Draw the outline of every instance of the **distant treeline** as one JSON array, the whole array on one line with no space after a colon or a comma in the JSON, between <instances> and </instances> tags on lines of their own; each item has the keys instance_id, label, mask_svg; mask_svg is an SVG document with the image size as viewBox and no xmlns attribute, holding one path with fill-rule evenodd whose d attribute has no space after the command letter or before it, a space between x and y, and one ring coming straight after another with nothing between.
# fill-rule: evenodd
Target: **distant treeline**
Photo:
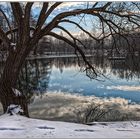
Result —
<instances>
[{"instance_id":1,"label":"distant treeline","mask_svg":"<svg viewBox=\"0 0 140 140\"><path fill-rule=\"evenodd\" d=\"M116 54L125 55L128 53L140 53L140 34L139 32L135 32L133 33L125 34L122 36L121 37L117 35L117 34L104 40L105 41L96 41L87 36L83 34L82 34L77 38L81 41L76 43L79 45L78 46L87 54L92 54L96 53L103 54L103 53L106 55L113 54L114 56L114 52ZM57 55L66 54L75 54L76 52L76 50L72 47L66 43L60 40L55 39L50 37L44 37L43 40L42 38L36 47L35 46L34 53L43 54Z\"/></svg>"}]
</instances>

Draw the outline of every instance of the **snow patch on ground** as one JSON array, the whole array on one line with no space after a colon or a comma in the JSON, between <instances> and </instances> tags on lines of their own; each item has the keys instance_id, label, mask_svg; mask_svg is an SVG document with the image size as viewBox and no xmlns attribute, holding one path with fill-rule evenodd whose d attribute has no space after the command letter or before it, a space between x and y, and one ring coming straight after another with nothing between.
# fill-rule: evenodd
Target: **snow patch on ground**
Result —
<instances>
[{"instance_id":1,"label":"snow patch on ground","mask_svg":"<svg viewBox=\"0 0 140 140\"><path fill-rule=\"evenodd\" d=\"M18 114L23 112L23 110L22 110L20 105L11 104L9 107L8 105L7 112L8 113L11 115L13 115Z\"/></svg>"},{"instance_id":2,"label":"snow patch on ground","mask_svg":"<svg viewBox=\"0 0 140 140\"><path fill-rule=\"evenodd\" d=\"M0 116L0 138L140 138L140 132L139 134L140 127L140 123L139 121L127 122L97 122L91 124L93 125L86 125L82 124L70 123L54 121L50 121L42 120L27 118L22 116L16 115L11 116L7 114Z\"/></svg>"}]
</instances>

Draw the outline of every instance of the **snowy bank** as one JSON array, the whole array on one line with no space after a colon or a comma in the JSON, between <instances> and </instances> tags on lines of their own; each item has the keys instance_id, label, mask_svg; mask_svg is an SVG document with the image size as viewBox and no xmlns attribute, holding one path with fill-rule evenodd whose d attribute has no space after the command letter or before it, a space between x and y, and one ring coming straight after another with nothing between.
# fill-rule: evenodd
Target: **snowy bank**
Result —
<instances>
[{"instance_id":1,"label":"snowy bank","mask_svg":"<svg viewBox=\"0 0 140 140\"><path fill-rule=\"evenodd\" d=\"M78 124L74 123L70 123L54 121L50 121L42 120L27 118L22 116L16 115L11 116L7 114L5 115L0 116L0 138L140 138L140 132L139 134L140 126L140 122L136 121L130 122L102 122L98 123L96 122L89 126L89 125Z\"/></svg>"}]
</instances>

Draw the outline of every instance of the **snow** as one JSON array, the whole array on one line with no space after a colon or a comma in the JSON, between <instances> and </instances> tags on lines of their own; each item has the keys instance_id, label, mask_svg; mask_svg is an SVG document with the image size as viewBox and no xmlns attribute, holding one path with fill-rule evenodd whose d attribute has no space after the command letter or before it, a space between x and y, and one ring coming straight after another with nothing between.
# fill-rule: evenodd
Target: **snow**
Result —
<instances>
[{"instance_id":1,"label":"snow","mask_svg":"<svg viewBox=\"0 0 140 140\"><path fill-rule=\"evenodd\" d=\"M127 122L95 122L91 124L93 125L88 125L72 123L65 122L51 121L43 120L28 118L21 116L17 115L13 115L11 116L7 114L3 114L5 115L0 116L0 138L140 138L140 132L139 134L140 127L140 123L139 121Z\"/></svg>"},{"instance_id":2,"label":"snow","mask_svg":"<svg viewBox=\"0 0 140 140\"><path fill-rule=\"evenodd\" d=\"M12 43L9 45L13 46L16 46L16 43Z\"/></svg>"},{"instance_id":3,"label":"snow","mask_svg":"<svg viewBox=\"0 0 140 140\"><path fill-rule=\"evenodd\" d=\"M11 43L10 45L12 46L15 51L16 49L16 43Z\"/></svg>"},{"instance_id":4,"label":"snow","mask_svg":"<svg viewBox=\"0 0 140 140\"><path fill-rule=\"evenodd\" d=\"M12 88L12 89L16 96L21 96L21 92L19 90Z\"/></svg>"},{"instance_id":5,"label":"snow","mask_svg":"<svg viewBox=\"0 0 140 140\"><path fill-rule=\"evenodd\" d=\"M7 112L8 113L11 115L19 114L19 113L24 111L22 110L20 105L11 104L9 107L8 105Z\"/></svg>"}]
</instances>

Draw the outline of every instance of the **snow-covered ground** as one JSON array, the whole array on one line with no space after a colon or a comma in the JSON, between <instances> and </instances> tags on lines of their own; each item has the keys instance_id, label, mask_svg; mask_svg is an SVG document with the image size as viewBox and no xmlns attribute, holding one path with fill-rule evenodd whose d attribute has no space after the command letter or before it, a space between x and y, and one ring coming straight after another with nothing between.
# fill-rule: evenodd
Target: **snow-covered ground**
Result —
<instances>
[{"instance_id":1,"label":"snow-covered ground","mask_svg":"<svg viewBox=\"0 0 140 140\"><path fill-rule=\"evenodd\" d=\"M11 116L7 114L0 116L0 138L140 138L140 132L139 134L140 126L140 122L136 121L130 122L107 122L93 123L93 125L86 125L82 124L70 123L54 121L50 121L42 120L27 118L22 116L16 115Z\"/></svg>"}]
</instances>

